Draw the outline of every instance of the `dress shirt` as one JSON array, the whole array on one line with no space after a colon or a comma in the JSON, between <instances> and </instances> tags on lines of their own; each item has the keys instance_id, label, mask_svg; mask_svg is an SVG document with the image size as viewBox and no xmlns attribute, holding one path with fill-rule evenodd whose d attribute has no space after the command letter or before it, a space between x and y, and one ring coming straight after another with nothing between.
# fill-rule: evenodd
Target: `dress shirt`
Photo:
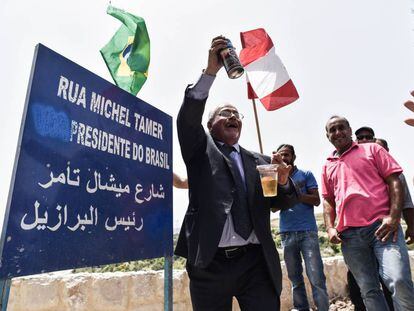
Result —
<instances>
[{"instance_id":1,"label":"dress shirt","mask_svg":"<svg viewBox=\"0 0 414 311\"><path fill-rule=\"evenodd\" d=\"M257 238L253 229L248 239L246 240L244 239L235 232L234 227L233 220L231 214L231 208L226 208L224 212L228 215L225 223L220 241L218 247L224 247L239 246L246 245L250 243L256 244L260 244ZM195 99L200 100L206 99L208 97L209 91L214 81L215 77L207 74L203 73L198 80L195 85L189 88L188 96ZM244 170L240 153L240 147L237 143L233 146L237 151L230 152L230 155L237 165L238 168L243 180L243 184L246 185L245 181L245 177ZM218 143L223 144L222 141Z\"/></svg>"},{"instance_id":2,"label":"dress shirt","mask_svg":"<svg viewBox=\"0 0 414 311\"><path fill-rule=\"evenodd\" d=\"M209 91L215 79L215 76L210 75L206 74L203 73L199 78L195 84L189 87L190 90L188 94L189 97L199 100L203 100L207 98L209 94Z\"/></svg>"}]
</instances>

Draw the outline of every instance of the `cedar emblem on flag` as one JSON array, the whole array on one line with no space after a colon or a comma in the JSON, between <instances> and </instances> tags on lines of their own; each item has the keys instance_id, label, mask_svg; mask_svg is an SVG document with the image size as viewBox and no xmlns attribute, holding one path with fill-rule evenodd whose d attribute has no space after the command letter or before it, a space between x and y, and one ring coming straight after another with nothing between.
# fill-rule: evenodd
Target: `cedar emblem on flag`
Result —
<instances>
[{"instance_id":1,"label":"cedar emblem on flag","mask_svg":"<svg viewBox=\"0 0 414 311\"><path fill-rule=\"evenodd\" d=\"M270 111L278 109L295 101L299 96L295 87L279 57L275 54L275 48L271 39L263 28L240 33L242 46L240 54L240 60L246 72L248 88L248 99L259 98L266 110Z\"/></svg>"}]
</instances>

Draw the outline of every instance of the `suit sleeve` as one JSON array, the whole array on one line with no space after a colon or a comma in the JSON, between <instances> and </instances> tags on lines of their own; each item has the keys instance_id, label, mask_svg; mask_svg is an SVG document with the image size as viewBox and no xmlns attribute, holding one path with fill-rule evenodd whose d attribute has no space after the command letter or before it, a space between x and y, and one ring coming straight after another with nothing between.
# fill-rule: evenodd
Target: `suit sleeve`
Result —
<instances>
[{"instance_id":1,"label":"suit sleeve","mask_svg":"<svg viewBox=\"0 0 414 311\"><path fill-rule=\"evenodd\" d=\"M177 127L178 135L182 156L185 163L190 162L195 155L205 149L206 143L206 134L202 124L202 118L204 111L207 98L203 100L194 99L188 96L189 88L187 88L182 106L181 107L177 119Z\"/></svg>"}]
</instances>

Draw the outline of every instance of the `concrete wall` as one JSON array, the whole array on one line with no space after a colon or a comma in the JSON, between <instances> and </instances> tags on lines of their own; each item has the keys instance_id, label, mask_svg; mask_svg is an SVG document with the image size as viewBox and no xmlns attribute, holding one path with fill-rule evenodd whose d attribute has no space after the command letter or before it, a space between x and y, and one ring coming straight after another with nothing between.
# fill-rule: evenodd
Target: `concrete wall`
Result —
<instances>
[{"instance_id":1,"label":"concrete wall","mask_svg":"<svg viewBox=\"0 0 414 311\"><path fill-rule=\"evenodd\" d=\"M131 272L125 273L121 272L109 273L81 273L73 274L69 272L62 272L38 275L13 279L8 308L11 311L61 311L65 310L72 311L121 311L127 310L158 311L163 310L163 271L156 272ZM327 280L328 293L331 298L347 296L346 279L346 269L342 257L332 257L324 259L324 269ZM173 294L174 311L184 311L191 310L191 305L188 288L188 278L184 270L174 271L173 278L174 289ZM291 294L290 283L287 277L284 262L282 265L284 286L281 298L282 310L289 310L291 306ZM414 276L414 252L410 252L411 264L411 269ZM309 284L307 284L309 296L311 294ZM238 310L236 302L233 310Z\"/></svg>"}]
</instances>

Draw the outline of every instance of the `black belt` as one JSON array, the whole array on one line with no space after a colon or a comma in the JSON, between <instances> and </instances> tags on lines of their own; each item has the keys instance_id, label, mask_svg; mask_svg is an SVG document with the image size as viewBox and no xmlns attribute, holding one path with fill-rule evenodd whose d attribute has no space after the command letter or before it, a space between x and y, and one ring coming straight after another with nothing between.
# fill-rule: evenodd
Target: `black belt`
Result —
<instances>
[{"instance_id":1,"label":"black belt","mask_svg":"<svg viewBox=\"0 0 414 311\"><path fill-rule=\"evenodd\" d=\"M260 246L261 245L250 244L246 244L248 245L230 247L218 248L217 254L222 256L228 259L232 259L237 258L243 255L251 248Z\"/></svg>"}]
</instances>

